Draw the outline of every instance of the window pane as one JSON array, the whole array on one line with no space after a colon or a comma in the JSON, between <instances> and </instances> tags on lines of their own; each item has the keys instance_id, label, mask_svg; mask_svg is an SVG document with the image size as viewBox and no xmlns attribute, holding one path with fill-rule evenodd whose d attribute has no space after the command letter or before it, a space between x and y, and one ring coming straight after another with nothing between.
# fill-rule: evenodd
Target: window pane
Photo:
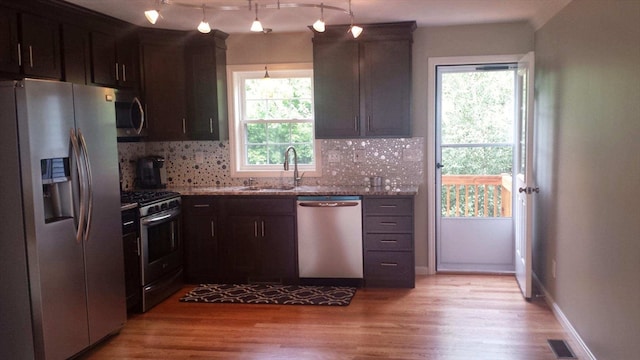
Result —
<instances>
[{"instance_id":1,"label":"window pane","mask_svg":"<svg viewBox=\"0 0 640 360\"><path fill-rule=\"evenodd\" d=\"M442 163L446 165L442 170L442 175L498 175L504 173L510 174L512 169L512 160L513 148L510 146L488 146L484 147L442 148Z\"/></svg>"},{"instance_id":2,"label":"window pane","mask_svg":"<svg viewBox=\"0 0 640 360\"><path fill-rule=\"evenodd\" d=\"M302 144L300 145L295 145L296 151L297 149L298 159L298 163L301 164L311 164L313 161L313 148L312 144Z\"/></svg>"},{"instance_id":3,"label":"window pane","mask_svg":"<svg viewBox=\"0 0 640 360\"><path fill-rule=\"evenodd\" d=\"M291 143L312 143L314 139L313 134L313 124L308 122L303 123L295 123L291 124Z\"/></svg>"},{"instance_id":4,"label":"window pane","mask_svg":"<svg viewBox=\"0 0 640 360\"><path fill-rule=\"evenodd\" d=\"M288 123L269 123L267 127L268 129L268 142L271 143L287 144L290 143L291 136L290 135L290 131L291 125Z\"/></svg>"},{"instance_id":5,"label":"window pane","mask_svg":"<svg viewBox=\"0 0 640 360\"><path fill-rule=\"evenodd\" d=\"M284 152L285 152L288 145L283 145L279 144L281 145L269 145L268 150L269 148L269 164L283 164L284 162Z\"/></svg>"},{"instance_id":6,"label":"window pane","mask_svg":"<svg viewBox=\"0 0 640 360\"><path fill-rule=\"evenodd\" d=\"M442 132L441 136L443 144L476 143L511 143L513 138L514 106L514 70L505 70L507 71L443 73L442 78Z\"/></svg>"},{"instance_id":7,"label":"window pane","mask_svg":"<svg viewBox=\"0 0 640 360\"><path fill-rule=\"evenodd\" d=\"M263 100L246 100L246 107L245 120L252 120L267 119L267 103Z\"/></svg>"},{"instance_id":8,"label":"window pane","mask_svg":"<svg viewBox=\"0 0 640 360\"><path fill-rule=\"evenodd\" d=\"M267 147L262 145L248 145L247 148L247 164L252 165L262 165L267 164Z\"/></svg>"},{"instance_id":9,"label":"window pane","mask_svg":"<svg viewBox=\"0 0 640 360\"><path fill-rule=\"evenodd\" d=\"M246 124L246 138L248 144L265 144L267 139L266 126L268 124L249 123L251 124Z\"/></svg>"}]
</instances>

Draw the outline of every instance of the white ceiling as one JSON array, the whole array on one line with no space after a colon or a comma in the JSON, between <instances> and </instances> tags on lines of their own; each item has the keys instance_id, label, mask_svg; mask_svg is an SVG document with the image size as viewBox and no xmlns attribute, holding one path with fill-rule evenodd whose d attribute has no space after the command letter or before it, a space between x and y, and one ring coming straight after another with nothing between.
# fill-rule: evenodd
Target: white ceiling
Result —
<instances>
[{"instance_id":1,"label":"white ceiling","mask_svg":"<svg viewBox=\"0 0 640 360\"><path fill-rule=\"evenodd\" d=\"M419 27L521 21L529 21L536 30L572 0L352 0L352 8L356 23L377 23L415 20ZM66 1L140 26L182 30L193 30L202 19L202 5L207 6L206 17L212 28L221 30L228 33L247 33L256 13L249 10L249 0L171 0L166 4L159 7L159 0L64 0ZM271 28L275 32L305 31L321 15L318 8L308 7L272 9L263 7L277 4L278 0L254 0L259 6L259 18L265 28ZM321 4L348 9L348 0L280 0L280 4ZM325 9L324 16L326 24L348 24L350 20L348 15L343 12ZM162 16L155 26L146 21L143 12L153 8L159 9ZM232 6L242 8L239 10L220 10L225 6ZM176 3L192 5L193 7L178 6Z\"/></svg>"}]
</instances>

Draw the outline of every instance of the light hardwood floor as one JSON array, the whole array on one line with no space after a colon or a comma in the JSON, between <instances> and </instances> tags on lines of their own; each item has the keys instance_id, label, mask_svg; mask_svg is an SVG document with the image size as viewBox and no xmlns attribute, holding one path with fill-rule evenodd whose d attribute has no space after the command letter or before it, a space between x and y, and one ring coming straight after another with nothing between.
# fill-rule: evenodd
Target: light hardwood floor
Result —
<instances>
[{"instance_id":1,"label":"light hardwood floor","mask_svg":"<svg viewBox=\"0 0 640 360\"><path fill-rule=\"evenodd\" d=\"M84 355L83 359L406 359L484 359L535 360L556 359L547 344L547 339L570 339L543 300L538 299L528 302L522 299L513 276L463 275L418 276L415 289L358 289L350 305L345 307L316 306L182 303L177 300L193 286L188 286L148 312L131 316L121 333Z\"/></svg>"}]
</instances>

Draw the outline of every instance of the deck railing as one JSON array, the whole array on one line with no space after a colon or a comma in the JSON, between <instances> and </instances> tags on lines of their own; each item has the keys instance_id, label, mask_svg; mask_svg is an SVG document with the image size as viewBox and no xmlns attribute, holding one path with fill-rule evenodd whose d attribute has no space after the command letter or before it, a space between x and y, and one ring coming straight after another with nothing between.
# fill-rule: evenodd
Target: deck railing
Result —
<instances>
[{"instance_id":1,"label":"deck railing","mask_svg":"<svg viewBox=\"0 0 640 360\"><path fill-rule=\"evenodd\" d=\"M499 175L442 175L442 196L441 200L442 212L442 217L510 217L512 210L512 182L511 175L507 174L501 174Z\"/></svg>"}]
</instances>

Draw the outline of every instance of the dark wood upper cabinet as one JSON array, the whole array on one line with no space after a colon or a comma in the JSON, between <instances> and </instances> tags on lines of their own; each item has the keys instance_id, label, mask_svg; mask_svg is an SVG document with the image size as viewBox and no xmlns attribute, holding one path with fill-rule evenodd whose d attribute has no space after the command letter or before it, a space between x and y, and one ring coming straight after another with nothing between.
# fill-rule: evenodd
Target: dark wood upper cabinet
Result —
<instances>
[{"instance_id":1,"label":"dark wood upper cabinet","mask_svg":"<svg viewBox=\"0 0 640 360\"><path fill-rule=\"evenodd\" d=\"M4 75L3 77L15 78L25 76L56 79L62 79L60 44L60 34L59 23L45 18L16 11L8 8L0 7L0 70Z\"/></svg>"},{"instance_id":2,"label":"dark wood upper cabinet","mask_svg":"<svg viewBox=\"0 0 640 360\"><path fill-rule=\"evenodd\" d=\"M72 25L62 24L63 74L63 80L69 82L80 84L88 84L90 81L89 76L91 64L90 59L90 35L88 30Z\"/></svg>"},{"instance_id":3,"label":"dark wood upper cabinet","mask_svg":"<svg viewBox=\"0 0 640 360\"><path fill-rule=\"evenodd\" d=\"M354 41L330 41L328 42L314 42L314 89L316 137L321 138L342 137L346 138L360 136L360 126L359 59L358 43Z\"/></svg>"},{"instance_id":4,"label":"dark wood upper cabinet","mask_svg":"<svg viewBox=\"0 0 640 360\"><path fill-rule=\"evenodd\" d=\"M362 35L357 39L353 39L347 31L348 26L331 26L323 33L315 33L313 40L314 50L314 77L316 138L388 137L411 137L410 123L411 91L411 61L412 33L416 27L416 22L401 22L397 23L366 25Z\"/></svg>"},{"instance_id":5,"label":"dark wood upper cabinet","mask_svg":"<svg viewBox=\"0 0 640 360\"><path fill-rule=\"evenodd\" d=\"M20 15L21 45L21 53L22 73L28 76L42 77L56 79L62 79L60 36L60 24L52 20L34 15L24 13Z\"/></svg>"},{"instance_id":6,"label":"dark wood upper cabinet","mask_svg":"<svg viewBox=\"0 0 640 360\"><path fill-rule=\"evenodd\" d=\"M17 74L20 72L19 54L18 23L18 16L16 11L2 7L0 7L0 73Z\"/></svg>"},{"instance_id":7,"label":"dark wood upper cabinet","mask_svg":"<svg viewBox=\"0 0 640 360\"><path fill-rule=\"evenodd\" d=\"M199 33L163 30L143 30L140 35L140 44L142 60L142 71L144 99L147 107L147 116L150 140L219 140L228 138L227 123L226 68L226 46L224 41L229 35L218 31L205 35Z\"/></svg>"},{"instance_id":8,"label":"dark wood upper cabinet","mask_svg":"<svg viewBox=\"0 0 640 360\"><path fill-rule=\"evenodd\" d=\"M141 35L141 52L143 68L143 86L144 102L146 106L146 115L150 140L156 141L187 140L186 122L187 118L186 99L185 93L186 87L185 74L184 41L180 36L168 31L156 31Z\"/></svg>"},{"instance_id":9,"label":"dark wood upper cabinet","mask_svg":"<svg viewBox=\"0 0 640 360\"><path fill-rule=\"evenodd\" d=\"M226 75L226 46L224 41L229 35L215 30L212 35L198 35L190 40L186 47L186 73L188 106L187 129L187 136L193 140L220 140L228 138L228 131Z\"/></svg>"},{"instance_id":10,"label":"dark wood upper cabinet","mask_svg":"<svg viewBox=\"0 0 640 360\"><path fill-rule=\"evenodd\" d=\"M92 83L99 85L115 87L135 87L138 83L137 58L134 54L137 52L138 46L135 36L128 36L124 37L95 31L91 31L91 37Z\"/></svg>"}]
</instances>

